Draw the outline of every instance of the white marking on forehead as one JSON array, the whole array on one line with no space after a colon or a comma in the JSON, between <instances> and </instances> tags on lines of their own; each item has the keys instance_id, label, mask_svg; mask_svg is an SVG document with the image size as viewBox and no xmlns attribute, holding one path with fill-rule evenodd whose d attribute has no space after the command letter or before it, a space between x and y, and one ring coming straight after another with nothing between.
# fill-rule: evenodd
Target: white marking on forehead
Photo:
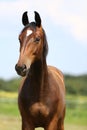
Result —
<instances>
[{"instance_id":1,"label":"white marking on forehead","mask_svg":"<svg viewBox=\"0 0 87 130\"><path fill-rule=\"evenodd\" d=\"M28 35L32 34L33 31L31 30L27 30L27 32L26 36L30 36Z\"/></svg>"}]
</instances>

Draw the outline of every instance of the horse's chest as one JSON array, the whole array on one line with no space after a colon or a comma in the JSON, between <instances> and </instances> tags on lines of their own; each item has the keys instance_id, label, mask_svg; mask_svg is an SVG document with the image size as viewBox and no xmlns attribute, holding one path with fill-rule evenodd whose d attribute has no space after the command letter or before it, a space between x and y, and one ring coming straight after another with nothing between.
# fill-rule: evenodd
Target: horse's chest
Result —
<instances>
[{"instance_id":1,"label":"horse's chest","mask_svg":"<svg viewBox=\"0 0 87 130\"><path fill-rule=\"evenodd\" d=\"M52 92L47 92L46 90L45 94L44 92L40 98L39 94L37 94L33 92L30 93L30 91L26 91L26 94L25 91L21 91L19 94L19 106L21 113L21 114L25 113L25 116L32 117L30 118L39 120L40 123L40 120L48 119L50 116L51 114L51 118L53 114L56 109L57 103L58 99L57 101L56 95L54 96L51 95L53 94L49 94Z\"/></svg>"},{"instance_id":2,"label":"horse's chest","mask_svg":"<svg viewBox=\"0 0 87 130\"><path fill-rule=\"evenodd\" d=\"M33 117L41 117L39 116L44 117L48 117L48 116L50 112L49 106L45 100L44 104L43 101L36 100L34 96L34 98L32 97L33 98L29 97L25 96L26 97L19 96L19 108L23 108L21 110L23 111L24 110L26 114L28 114Z\"/></svg>"},{"instance_id":3,"label":"horse's chest","mask_svg":"<svg viewBox=\"0 0 87 130\"><path fill-rule=\"evenodd\" d=\"M49 114L49 108L45 105L41 103L35 103L29 107L29 112L31 116L35 117L39 116L40 118L40 116L43 117L47 117Z\"/></svg>"}]
</instances>

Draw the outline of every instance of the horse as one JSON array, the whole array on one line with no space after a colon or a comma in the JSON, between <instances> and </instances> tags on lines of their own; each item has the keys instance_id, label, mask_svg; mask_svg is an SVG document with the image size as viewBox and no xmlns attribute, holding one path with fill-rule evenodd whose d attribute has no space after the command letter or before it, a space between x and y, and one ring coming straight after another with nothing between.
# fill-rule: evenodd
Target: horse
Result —
<instances>
[{"instance_id":1,"label":"horse","mask_svg":"<svg viewBox=\"0 0 87 130\"><path fill-rule=\"evenodd\" d=\"M22 122L22 130L33 130L36 128L41 127L45 130L64 130L64 126L65 108L65 92L64 77L61 71L55 67L47 65L46 59L48 52L48 45L47 41L46 34L42 26L42 21L40 16L38 12L34 11L35 17L35 22L29 22L27 11L23 13L22 18L22 23L24 27L23 29L19 35L20 49L20 53L18 61L15 67L17 74L21 76L22 80L21 84L19 88L18 97L18 104Z\"/></svg>"}]
</instances>

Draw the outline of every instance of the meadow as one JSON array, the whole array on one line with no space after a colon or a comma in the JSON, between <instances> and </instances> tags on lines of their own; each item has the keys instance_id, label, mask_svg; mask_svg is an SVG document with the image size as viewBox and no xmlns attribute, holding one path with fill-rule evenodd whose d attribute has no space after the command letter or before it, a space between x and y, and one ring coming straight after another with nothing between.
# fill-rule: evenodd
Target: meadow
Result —
<instances>
[{"instance_id":1,"label":"meadow","mask_svg":"<svg viewBox=\"0 0 87 130\"><path fill-rule=\"evenodd\" d=\"M66 111L65 126L65 130L78 130L76 129L83 130L87 130L87 96L71 95L68 94L66 97ZM21 130L21 118L18 110L17 99L17 93L15 92L10 92L0 91L0 130ZM39 129L35 129L38 130L42 130L42 128L37 128Z\"/></svg>"}]
</instances>

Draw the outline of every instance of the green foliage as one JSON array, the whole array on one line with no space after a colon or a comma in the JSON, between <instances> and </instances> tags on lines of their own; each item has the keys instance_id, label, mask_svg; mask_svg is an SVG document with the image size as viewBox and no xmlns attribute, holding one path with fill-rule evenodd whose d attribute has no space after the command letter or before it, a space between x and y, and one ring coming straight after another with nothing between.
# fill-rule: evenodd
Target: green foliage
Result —
<instances>
[{"instance_id":1,"label":"green foliage","mask_svg":"<svg viewBox=\"0 0 87 130\"><path fill-rule=\"evenodd\" d=\"M65 80L66 92L67 94L82 95L87 95L87 75L77 76L78 77L75 76L65 75ZM16 78L12 79L7 81L0 79L0 90L12 92L14 92L18 91L19 86L20 84L20 80L22 79Z\"/></svg>"},{"instance_id":2,"label":"green foliage","mask_svg":"<svg viewBox=\"0 0 87 130\"><path fill-rule=\"evenodd\" d=\"M68 94L72 94L79 95L77 94L82 95L87 95L87 75L79 76L75 77L77 76L73 76L65 75L65 81L66 91Z\"/></svg>"},{"instance_id":3,"label":"green foliage","mask_svg":"<svg viewBox=\"0 0 87 130\"><path fill-rule=\"evenodd\" d=\"M7 81L2 79L0 79L0 90L12 92L17 91L20 83L20 79L16 78L12 79Z\"/></svg>"}]
</instances>

